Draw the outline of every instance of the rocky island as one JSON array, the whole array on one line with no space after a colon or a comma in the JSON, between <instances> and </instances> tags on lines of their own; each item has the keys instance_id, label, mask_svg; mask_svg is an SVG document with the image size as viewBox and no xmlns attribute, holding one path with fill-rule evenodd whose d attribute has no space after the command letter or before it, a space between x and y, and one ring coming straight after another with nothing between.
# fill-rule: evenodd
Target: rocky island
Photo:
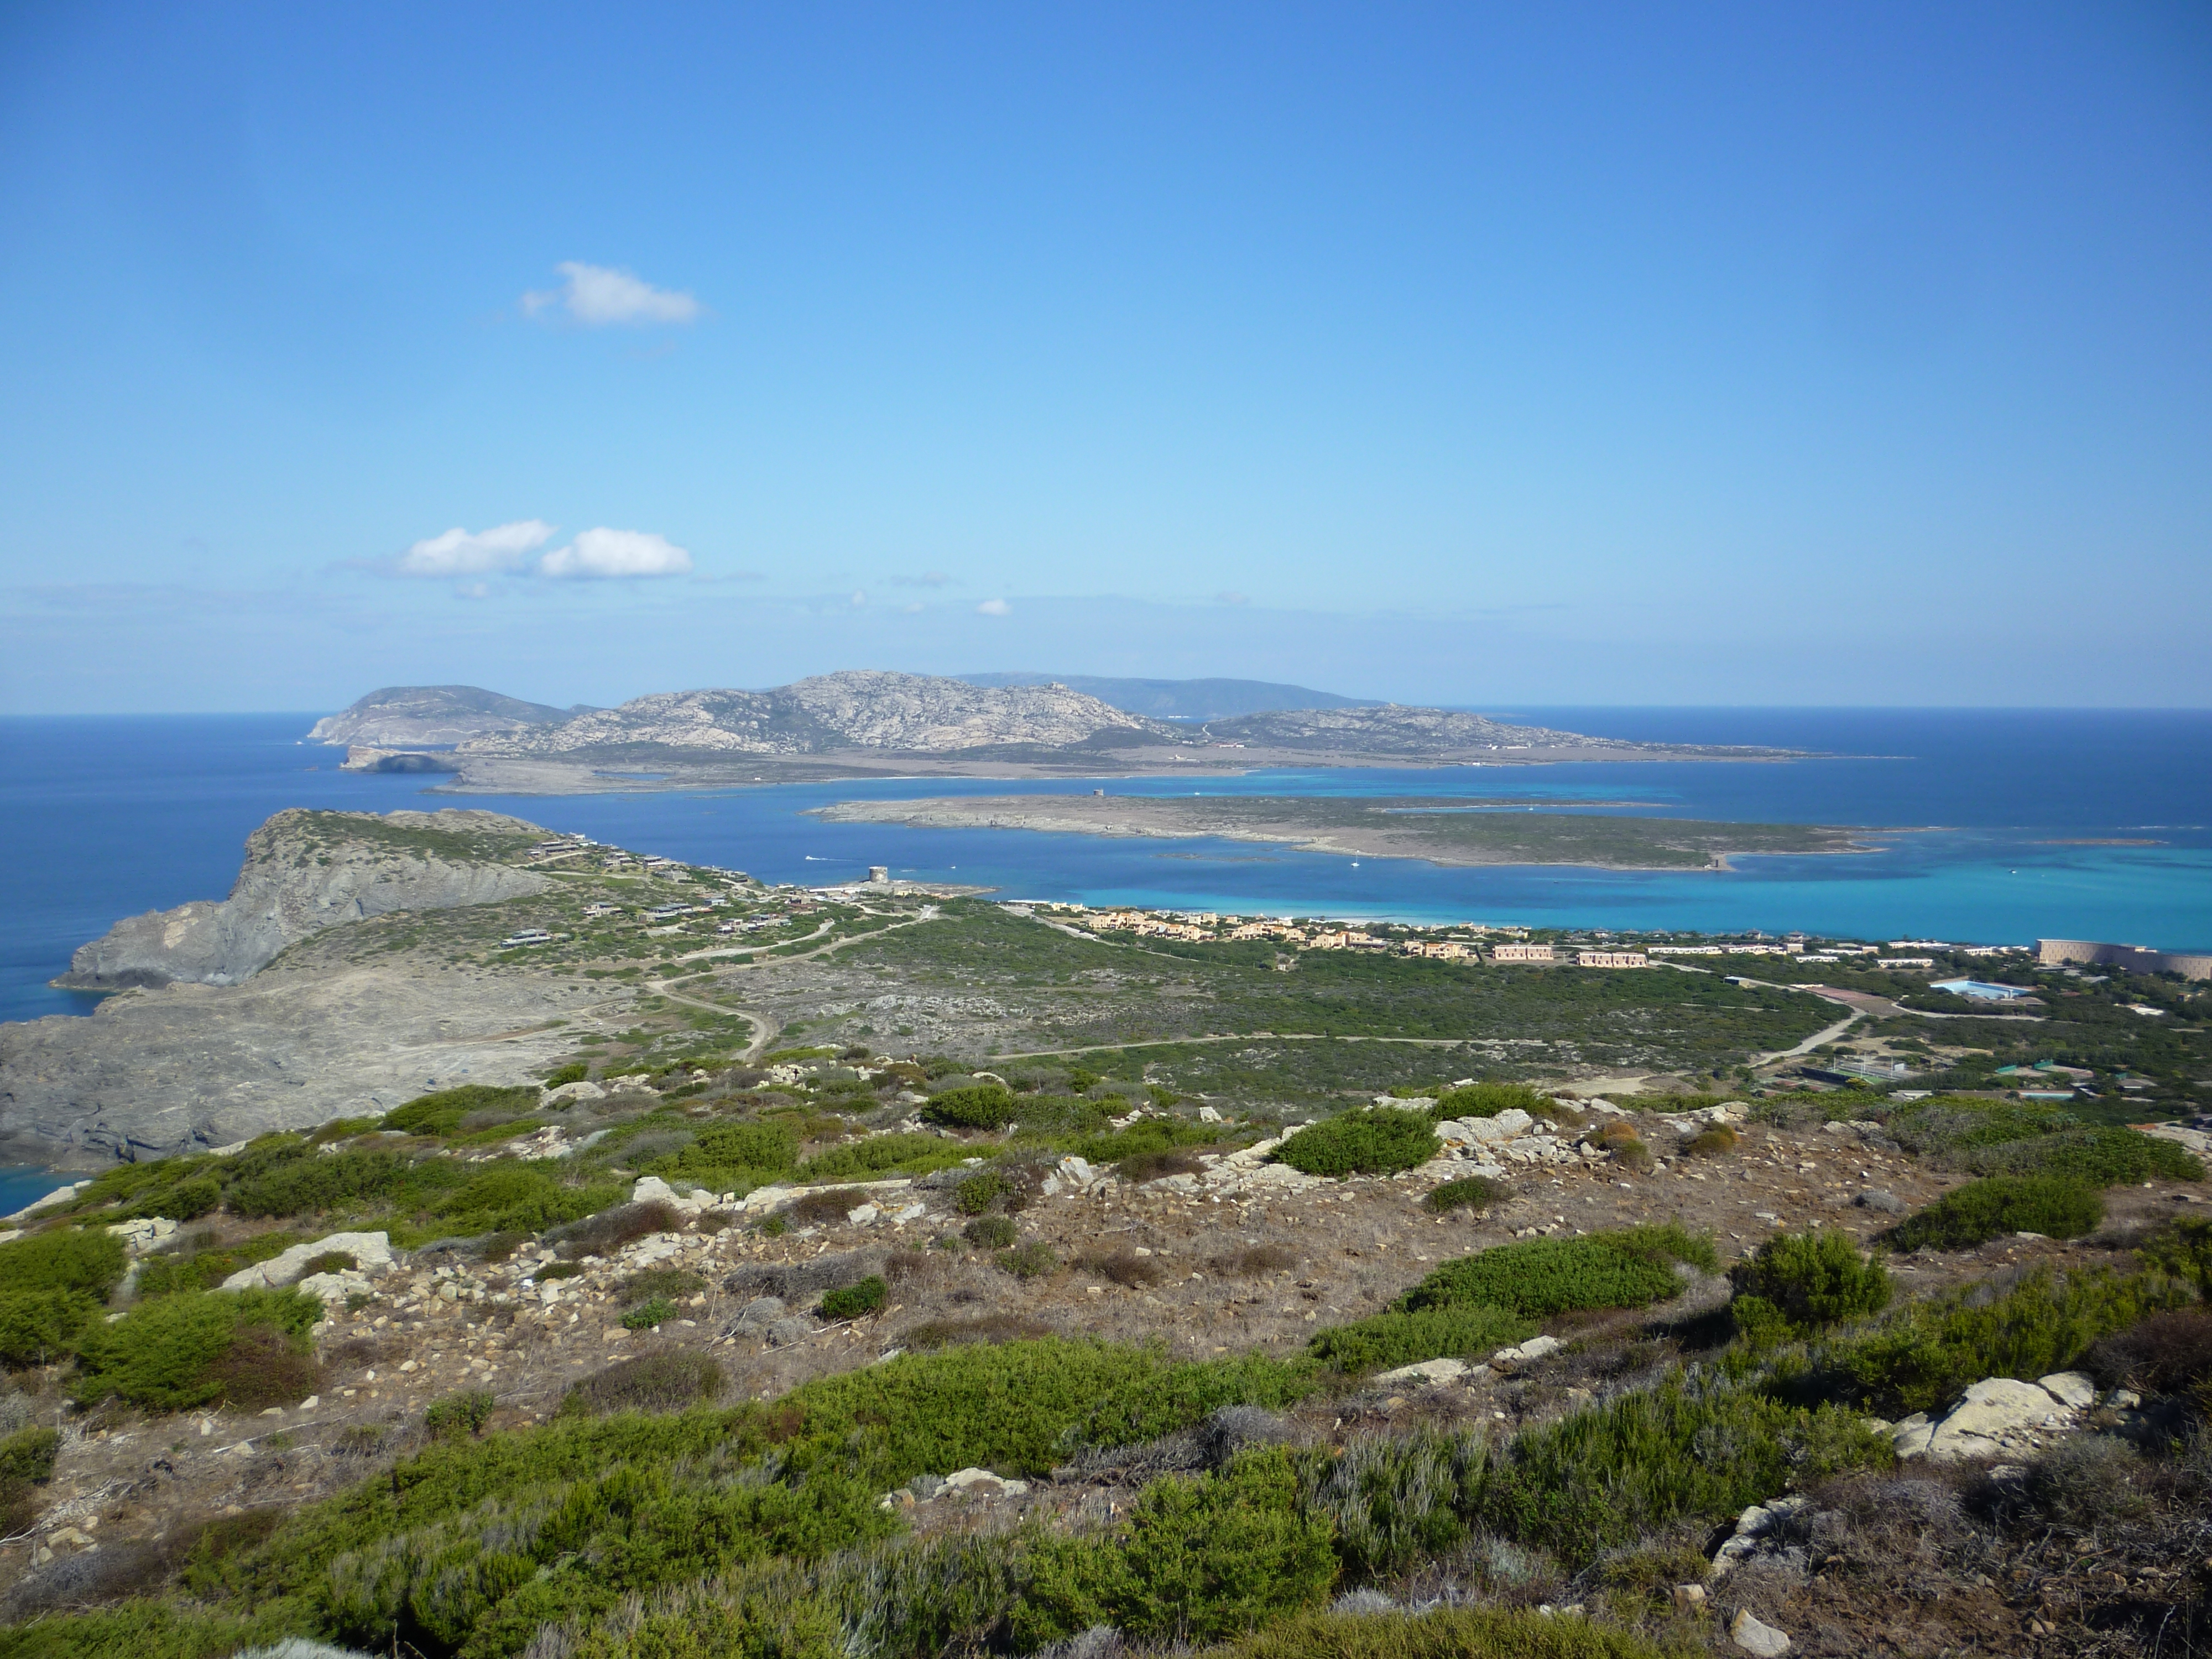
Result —
<instances>
[{"instance_id":1,"label":"rocky island","mask_svg":"<svg viewBox=\"0 0 2212 1659\"><path fill-rule=\"evenodd\" d=\"M1385 704L1278 709L1197 721L1157 719L1057 683L981 685L958 679L872 671L845 671L766 690L711 690L652 694L610 708L544 718L542 705L457 706L494 696L465 688L388 689L315 728L319 739L356 744L356 769L456 771L441 792L561 794L611 790L709 788L843 778L914 775L1028 777L1237 772L1270 766L1521 765L1571 761L1784 759L1787 750L1632 742L1508 723L1461 711ZM396 750L418 731L454 734L452 755L431 758ZM1174 704L1156 682L1097 684L1133 687L1133 702Z\"/></svg>"}]
</instances>

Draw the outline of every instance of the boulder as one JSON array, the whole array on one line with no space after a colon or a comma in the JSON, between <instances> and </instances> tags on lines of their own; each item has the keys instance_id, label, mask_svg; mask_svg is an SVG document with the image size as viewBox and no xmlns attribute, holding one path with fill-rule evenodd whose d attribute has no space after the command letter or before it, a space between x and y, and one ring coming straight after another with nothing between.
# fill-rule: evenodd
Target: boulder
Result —
<instances>
[{"instance_id":1,"label":"boulder","mask_svg":"<svg viewBox=\"0 0 2212 1659\"><path fill-rule=\"evenodd\" d=\"M284 1286L300 1279L309 1261L330 1252L343 1252L355 1257L357 1274L364 1278L382 1275L397 1265L387 1232L340 1232L290 1248L274 1258L252 1265L228 1276L220 1287L227 1291Z\"/></svg>"},{"instance_id":2,"label":"boulder","mask_svg":"<svg viewBox=\"0 0 2212 1659\"><path fill-rule=\"evenodd\" d=\"M2086 1411L2096 1403L2096 1390L2091 1377L2078 1370L2048 1375L2037 1379L2037 1385L2057 1399L2061 1405L2075 1411Z\"/></svg>"},{"instance_id":3,"label":"boulder","mask_svg":"<svg viewBox=\"0 0 2212 1659\"><path fill-rule=\"evenodd\" d=\"M2008 1378L1987 1378L1970 1385L1960 1401L1936 1425L1926 1443L1926 1455L1933 1461L1948 1462L1995 1454L2009 1437L2041 1431L2071 1428L2073 1413L2039 1385Z\"/></svg>"},{"instance_id":4,"label":"boulder","mask_svg":"<svg viewBox=\"0 0 2212 1659\"><path fill-rule=\"evenodd\" d=\"M1856 1205L1882 1214L1900 1215L1905 1213L1908 1208L1905 1202L1886 1189L1869 1188L1858 1193L1853 1201Z\"/></svg>"},{"instance_id":5,"label":"boulder","mask_svg":"<svg viewBox=\"0 0 2212 1659\"><path fill-rule=\"evenodd\" d=\"M1760 1659L1778 1659L1791 1651L1791 1639L1784 1632L1761 1621L1746 1608L1738 1611L1729 1627L1729 1638L1737 1648Z\"/></svg>"},{"instance_id":6,"label":"boulder","mask_svg":"<svg viewBox=\"0 0 2212 1659\"><path fill-rule=\"evenodd\" d=\"M1563 1345L1556 1338L1539 1334L1517 1346L1500 1349L1492 1357L1492 1364L1507 1364L1531 1363L1558 1351Z\"/></svg>"},{"instance_id":7,"label":"boulder","mask_svg":"<svg viewBox=\"0 0 2212 1659\"><path fill-rule=\"evenodd\" d=\"M122 1238L128 1255L137 1256L160 1248L175 1237L180 1225L177 1221L163 1218L150 1218L107 1224L106 1231Z\"/></svg>"},{"instance_id":8,"label":"boulder","mask_svg":"<svg viewBox=\"0 0 2212 1659\"><path fill-rule=\"evenodd\" d=\"M1462 1380L1473 1370L1465 1361L1452 1358L1440 1358L1403 1366L1378 1375L1372 1380L1378 1383L1417 1382L1426 1384L1439 1385Z\"/></svg>"}]
</instances>

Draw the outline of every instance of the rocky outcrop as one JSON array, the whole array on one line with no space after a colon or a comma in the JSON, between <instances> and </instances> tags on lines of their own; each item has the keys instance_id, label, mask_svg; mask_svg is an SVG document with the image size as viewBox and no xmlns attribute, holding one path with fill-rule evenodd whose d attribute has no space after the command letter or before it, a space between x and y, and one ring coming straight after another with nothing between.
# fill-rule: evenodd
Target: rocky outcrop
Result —
<instances>
[{"instance_id":1,"label":"rocky outcrop","mask_svg":"<svg viewBox=\"0 0 2212 1659\"><path fill-rule=\"evenodd\" d=\"M1067 747L1103 739L1123 743L1174 739L1174 729L1113 708L1100 700L1059 685L984 688L947 678L878 672L853 671L812 678L768 691L710 690L652 695L552 726L514 730L462 744L463 757L664 751L798 756L853 749L940 753L1008 746Z\"/></svg>"},{"instance_id":2,"label":"rocky outcrop","mask_svg":"<svg viewBox=\"0 0 2212 1659\"><path fill-rule=\"evenodd\" d=\"M537 704L468 685L390 687L371 692L340 713L316 722L306 740L331 744L399 745L458 744L471 738L567 720L580 711Z\"/></svg>"},{"instance_id":3,"label":"rocky outcrop","mask_svg":"<svg viewBox=\"0 0 2212 1659\"><path fill-rule=\"evenodd\" d=\"M501 901L544 890L550 878L496 861L498 854L544 833L520 820L484 811L397 812L384 816L292 810L271 817L248 838L245 864L228 898L219 903L200 901L120 921L104 937L78 949L58 986L102 990L186 982L227 986L245 981L291 944L341 923L394 911L443 909Z\"/></svg>"}]
</instances>

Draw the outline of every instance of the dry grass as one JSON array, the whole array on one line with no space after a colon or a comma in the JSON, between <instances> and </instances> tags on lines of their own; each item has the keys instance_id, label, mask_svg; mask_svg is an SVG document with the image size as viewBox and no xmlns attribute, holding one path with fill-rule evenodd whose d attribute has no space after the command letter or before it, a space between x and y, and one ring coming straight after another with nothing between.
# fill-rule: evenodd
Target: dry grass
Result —
<instances>
[{"instance_id":1,"label":"dry grass","mask_svg":"<svg viewBox=\"0 0 2212 1659\"><path fill-rule=\"evenodd\" d=\"M1251 1277L1290 1271L1297 1266L1297 1257L1285 1246L1271 1243L1249 1246L1213 1255L1206 1263L1206 1271L1218 1277Z\"/></svg>"},{"instance_id":2,"label":"dry grass","mask_svg":"<svg viewBox=\"0 0 2212 1659\"><path fill-rule=\"evenodd\" d=\"M1127 1249L1110 1250L1093 1250L1079 1255L1072 1264L1079 1270L1129 1288L1145 1288L1157 1284L1165 1277L1165 1268L1155 1257L1138 1255Z\"/></svg>"},{"instance_id":3,"label":"dry grass","mask_svg":"<svg viewBox=\"0 0 2212 1659\"><path fill-rule=\"evenodd\" d=\"M940 1319L923 1322L908 1328L897 1339L899 1345L913 1352L969 1344L998 1344L1053 1335L1053 1328L1030 1316L1006 1313L995 1313L966 1319Z\"/></svg>"}]
</instances>

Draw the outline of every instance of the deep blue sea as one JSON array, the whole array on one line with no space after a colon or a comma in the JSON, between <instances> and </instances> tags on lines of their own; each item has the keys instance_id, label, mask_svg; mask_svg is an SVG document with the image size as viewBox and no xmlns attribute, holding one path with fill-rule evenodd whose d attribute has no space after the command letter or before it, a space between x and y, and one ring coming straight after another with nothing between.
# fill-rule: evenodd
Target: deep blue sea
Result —
<instances>
[{"instance_id":1,"label":"deep blue sea","mask_svg":"<svg viewBox=\"0 0 2212 1659\"><path fill-rule=\"evenodd\" d=\"M996 886L1006 896L1357 917L1709 930L1753 928L2018 944L2043 936L2101 938L2179 950L2212 946L2212 712L1540 708L1486 711L1589 733L1680 742L1759 744L1820 751L1821 757L1782 763L1678 763L1263 773L1193 784L1205 793L1511 796L1540 806L1626 799L1637 811L1710 818L1857 824L1900 830L1865 856L1747 858L1729 873L1658 874L1554 868L1441 868L1408 860L1346 860L1230 842L1168 842L824 823L799 814L830 799L976 793L1183 793L1175 778L1021 783L926 779L691 794L638 793L587 797L453 797L424 793L440 779L342 774L339 751L300 742L313 715L0 718L0 1020L88 1011L94 1000L48 988L74 949L122 915L227 893L247 832L280 807L485 806L645 851L744 869L768 880L827 884L886 863L899 875ZM2155 841L2146 848L2066 845L2100 838Z\"/></svg>"}]
</instances>

